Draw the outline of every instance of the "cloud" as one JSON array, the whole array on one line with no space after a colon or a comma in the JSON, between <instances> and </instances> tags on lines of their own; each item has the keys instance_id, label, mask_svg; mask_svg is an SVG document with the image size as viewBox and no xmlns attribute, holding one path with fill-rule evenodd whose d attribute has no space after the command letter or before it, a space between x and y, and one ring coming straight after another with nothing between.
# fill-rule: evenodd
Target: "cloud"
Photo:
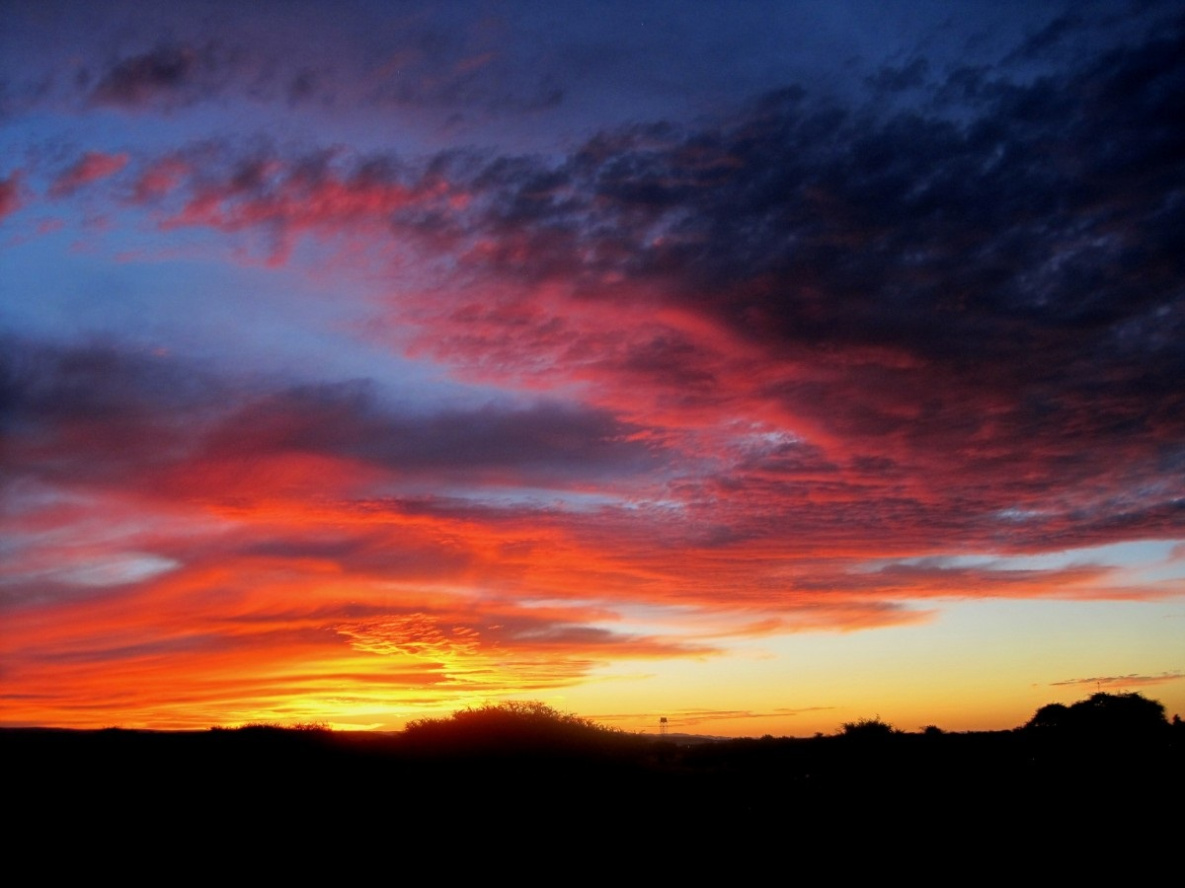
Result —
<instances>
[{"instance_id":1,"label":"cloud","mask_svg":"<svg viewBox=\"0 0 1185 888\"><path fill-rule=\"evenodd\" d=\"M379 376L350 379L319 364L255 378L111 339L84 344L0 342L0 411L7 464L0 606L30 631L6 633L47 700L89 699L97 690L54 650L94 665L119 693L143 680L142 718L155 720L153 670L173 659L193 660L183 688L198 717L238 694L245 709L306 694L311 718L335 717L335 676L352 685L349 706L381 708L396 687L410 706L573 683L610 660L714 656L735 638L919 624L950 598L1152 599L1181 593L1179 580L1122 586L1119 570L1094 564L1022 569L957 561L957 555L1045 553L1133 539L1178 539L1185 528L1185 330L1182 165L1185 38L1181 21L1102 49L1095 31L1069 19L1055 21L1021 47L1024 70L910 52L868 75L860 98L795 85L767 92L714 115L610 127L544 154L455 147L422 155L224 139L71 156L45 193L110 199L144 243L216 244L263 257L285 282L320 281L338 309L316 341L382 347L451 375L465 406L401 405ZM380 52L331 66L326 55L269 67L266 44L241 51L191 38L111 58L85 86L91 106L169 113L214 95L266 105L281 94L288 110L441 107L489 112L554 107L541 78L515 79L497 38L427 23ZM27 172L0 182L0 216L19 207Z\"/></svg>"},{"instance_id":2,"label":"cloud","mask_svg":"<svg viewBox=\"0 0 1185 888\"><path fill-rule=\"evenodd\" d=\"M686 504L671 511L647 503L666 495L661 470L679 454L655 446L606 412L548 404L403 416L383 406L364 382L304 387L265 393L195 372L182 361L100 345L65 349L10 342L4 379L8 451L27 496L12 500L11 538L38 555L9 561L10 606L45 600L29 586L52 576L62 594L102 569L110 591L159 589L200 578L204 588L268 588L276 574L284 586L384 588L397 584L401 609L426 589L480 587L495 601L607 601L609 620L620 603L635 601L706 609L762 607L781 614L784 632L823 627L855 628L915 621L927 615L874 595L899 594L896 580L875 586L838 568L820 577L818 566L800 565L788 574L787 552L769 548L770 529L743 530L753 515ZM514 648L583 650L586 660L605 644L620 656L644 656L652 642L617 637L583 623L588 613L556 615L550 627L507 614L497 636ZM52 543L42 534L54 529L70 542ZM818 546L818 533L803 537L803 547ZM114 549L124 570L110 574ZM98 503L108 517L94 525ZM679 650L666 642L655 651Z\"/></svg>"},{"instance_id":3,"label":"cloud","mask_svg":"<svg viewBox=\"0 0 1185 888\"><path fill-rule=\"evenodd\" d=\"M123 723L167 722L180 717L193 726L209 711L267 709L280 699L299 709L346 710L369 707L458 705L478 694L534 691L571 685L608 660L708 655L715 649L706 645L590 626L613 615L608 611L580 606L533 606L529 600L488 595L476 609L470 592L441 584L441 565L433 565L435 577L402 575L395 566L351 561L348 547L306 551L299 555L255 550L234 554L243 537L274 538L279 521L302 526L302 515L272 517L272 526L225 524L204 535L159 535L155 546L171 547L180 560L173 571L138 578L82 596L61 588L51 600L6 610L6 649L21 673L13 679L36 681L39 705L51 709L82 698L91 711L120 710ZM396 527L387 515L365 533L381 535L384 547L399 549L412 527ZM168 692L161 687L163 666L171 661ZM69 543L56 545L58 557L70 557ZM123 536L109 521L108 537ZM141 543L153 532L140 530Z\"/></svg>"},{"instance_id":4,"label":"cloud","mask_svg":"<svg viewBox=\"0 0 1185 888\"><path fill-rule=\"evenodd\" d=\"M346 384L296 389L249 404L230 417L208 439L205 453L216 460L224 454L248 457L256 448L264 452L316 452L356 459L404 475L424 472L485 478L496 483L500 474L510 483L561 483L565 477L589 484L603 474L636 474L659 466L658 455L642 443L630 440L636 430L604 413L544 402L526 409L493 407L414 417L386 416L368 395L366 385Z\"/></svg>"},{"instance_id":5,"label":"cloud","mask_svg":"<svg viewBox=\"0 0 1185 888\"><path fill-rule=\"evenodd\" d=\"M1030 35L1004 59L1005 63L1020 61L1039 62L1048 58L1051 53L1067 43L1082 30L1087 23L1082 16L1070 13L1057 16L1036 32Z\"/></svg>"},{"instance_id":6,"label":"cloud","mask_svg":"<svg viewBox=\"0 0 1185 888\"><path fill-rule=\"evenodd\" d=\"M139 204L148 204L166 197L183 183L192 172L192 166L184 158L176 156L166 156L152 162L140 172L133 191L133 200Z\"/></svg>"},{"instance_id":7,"label":"cloud","mask_svg":"<svg viewBox=\"0 0 1185 888\"><path fill-rule=\"evenodd\" d=\"M22 184L23 178L20 169L9 174L7 178L0 179L0 221L20 209L23 204L22 195Z\"/></svg>"},{"instance_id":8,"label":"cloud","mask_svg":"<svg viewBox=\"0 0 1185 888\"><path fill-rule=\"evenodd\" d=\"M80 482L109 480L121 483L134 473L145 473L176 458L177 452L186 450L187 424L200 421L204 411L214 410L221 393L214 379L201 377L160 356L99 343L63 348L9 338L0 370L0 385L4 393L2 418L12 443L12 453L23 474L55 480Z\"/></svg>"},{"instance_id":9,"label":"cloud","mask_svg":"<svg viewBox=\"0 0 1185 888\"><path fill-rule=\"evenodd\" d=\"M1153 675L1132 674L1120 676L1102 676L1086 678L1069 679L1051 683L1051 686L1078 686L1120 688L1137 687L1160 684L1179 680L1185 677L1185 671L1176 670Z\"/></svg>"},{"instance_id":10,"label":"cloud","mask_svg":"<svg viewBox=\"0 0 1185 888\"><path fill-rule=\"evenodd\" d=\"M316 154L290 159L267 152L250 158L224 158L222 168L208 166L191 178L184 205L161 222L164 231L196 226L213 228L227 233L261 231L270 237L271 264L287 262L297 237L312 233L331 240L345 233L387 237L396 232L420 233L423 240L440 239L445 233L451 212L467 198L435 168L419 169L385 157L337 158L330 154ZM184 170L176 165L169 184L172 188Z\"/></svg>"},{"instance_id":11,"label":"cloud","mask_svg":"<svg viewBox=\"0 0 1185 888\"><path fill-rule=\"evenodd\" d=\"M840 106L796 88L769 94L715 123L638 125L600 134L558 159L451 151L415 161L340 151L236 155L225 145L138 162L141 201L163 201L162 226L271 238L273 261L300 267L299 238L388 247L414 270L375 327L401 331L391 346L444 363L461 377L538 392L531 407L495 406L414 416L383 405L371 385L340 381L176 402L127 374L45 395L44 440L94 442L85 460L68 446L27 448L28 464L56 483L122 483L262 510L324 493L336 515L370 508L482 526L544 520L573 555L622 551L614 567L594 556L583 580L619 572L623 590L652 570L668 591L647 593L708 603L729 583L754 600L853 626L923 618L898 604L907 587L924 599L953 586L983 594L1086 594L1097 574L1059 584L1041 576L903 569L869 576L841 558L861 540L877 540L868 560L937 551L1040 551L1180 532L1185 430L1175 381L1184 369L1179 259L1170 234L1182 225L1172 194L1179 126L1165 108L1183 88L1179 28L1105 55L1086 56L1055 78L1012 83L987 71L956 108L941 103L962 74L933 85L934 103L909 110ZM552 521L532 490L589 498L573 520ZM786 562L819 551L841 559L820 568ZM661 552L656 564L628 544L636 533ZM69 412L73 398L110 407Z\"/></svg>"},{"instance_id":12,"label":"cloud","mask_svg":"<svg viewBox=\"0 0 1185 888\"><path fill-rule=\"evenodd\" d=\"M301 233L331 239L347 231L450 259L456 284L432 289L430 308L403 294L393 324L417 323L413 348L478 379L589 384L602 405L618 410L651 394L636 410L678 412L733 402L740 412L777 413L819 442L843 442L849 459L889 458L901 465L942 459L945 471L1017 480L1011 441L1025 440L1031 493L1066 477L1066 435L1098 441L1100 453L1181 435L1172 382L1185 367L1175 283L1182 271L1169 233L1185 224L1173 199L1178 133L1167 103L1182 90L1179 25L1136 46L1082 59L1071 72L1026 84L988 79L956 109L893 111L832 106L797 89L772 93L715 127L639 126L597 136L560 161L447 153L422 164L372 158L256 157L194 182L189 199L166 224L268 235L272 262L285 262ZM665 322L662 311L694 320L698 330ZM482 292L469 297L464 281L483 280Z\"/></svg>"},{"instance_id":13,"label":"cloud","mask_svg":"<svg viewBox=\"0 0 1185 888\"><path fill-rule=\"evenodd\" d=\"M1027 84L992 81L952 119L944 113L854 111L812 102L799 91L771 95L718 129L636 128L594 140L556 166L495 160L473 180L472 227L490 241L462 256L471 269L503 276L506 296L435 318L427 333L437 358L473 368L476 378L522 354L554 353L556 366L604 385L605 404L627 406L615 383L629 378L631 399L660 382L639 376L648 366L698 368L703 401L777 419L826 448L831 465L896 465L916 490L902 492L986 515L1010 508L1029 508L1091 483L1108 491L1094 503L1061 501L1062 528L1121 533L1123 490L1140 488L1143 504L1130 520L1144 532L1179 529L1179 486L1162 473L1165 460L1179 460L1183 413L1175 383L1185 367L1181 341L1180 259L1167 233L1182 230L1178 192L1181 130L1165 104L1185 95L1179 23L1138 45L1083 60L1071 73ZM717 330L712 341L659 329L648 346L610 320L637 305L648 299L651 321L663 307L705 320ZM584 347L601 357L595 366L571 360ZM572 293L565 302L526 297L531 293ZM753 491L753 474L733 474L728 480ZM696 376L681 374L681 390L694 392ZM729 353L720 354L721 331L732 337Z\"/></svg>"},{"instance_id":14,"label":"cloud","mask_svg":"<svg viewBox=\"0 0 1185 888\"><path fill-rule=\"evenodd\" d=\"M82 187L112 176L119 172L127 165L129 158L128 153L112 154L91 151L84 154L72 165L54 180L50 187L49 192L52 197L62 197L69 196Z\"/></svg>"},{"instance_id":15,"label":"cloud","mask_svg":"<svg viewBox=\"0 0 1185 888\"><path fill-rule=\"evenodd\" d=\"M380 405L373 384L361 381L305 386L264 393L236 387L233 382L195 373L185 364L157 355L129 353L104 344L62 350L14 342L2 371L6 392L5 423L14 430L13 447L25 472L58 482L184 486L194 473L227 471L269 460L289 462L295 472L303 459L310 468L341 462L343 470L378 471L397 484L401 479L438 486L452 482L581 489L599 481L639 475L662 467L661 450L637 438L638 427L619 421L606 412L545 402L526 407L487 405L479 408L404 415ZM242 479L262 491L265 476ZM326 483L330 477L308 478L308 484Z\"/></svg>"},{"instance_id":16,"label":"cloud","mask_svg":"<svg viewBox=\"0 0 1185 888\"><path fill-rule=\"evenodd\" d=\"M427 14L374 15L356 3L345 17L310 8L282 10L286 27L276 28L275 11L257 7L230 12L214 27L183 10L171 17L171 29L178 39L161 40L149 29L138 36L148 49L128 54L120 40L118 53L78 67L74 74L89 106L148 112L173 112L215 99L245 100L262 104L281 103L292 109L327 112L358 107L402 111L440 110L450 114L477 115L534 113L557 107L565 98L554 71L523 72L506 57L504 35L493 16L474 24L470 16L445 9ZM361 46L348 22L371 19ZM291 50L291 40L302 42L297 58Z\"/></svg>"},{"instance_id":17,"label":"cloud","mask_svg":"<svg viewBox=\"0 0 1185 888\"><path fill-rule=\"evenodd\" d=\"M193 84L201 66L198 52L189 47L163 46L151 51L121 59L100 76L89 97L94 104L134 108L155 102L168 102L174 100Z\"/></svg>"}]
</instances>

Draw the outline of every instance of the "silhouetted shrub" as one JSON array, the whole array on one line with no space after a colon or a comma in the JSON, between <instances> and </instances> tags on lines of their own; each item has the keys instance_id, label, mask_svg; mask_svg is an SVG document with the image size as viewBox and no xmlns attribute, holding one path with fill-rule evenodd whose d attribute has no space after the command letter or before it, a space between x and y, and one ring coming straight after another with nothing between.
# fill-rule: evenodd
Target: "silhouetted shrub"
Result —
<instances>
[{"instance_id":1,"label":"silhouetted shrub","mask_svg":"<svg viewBox=\"0 0 1185 888\"><path fill-rule=\"evenodd\" d=\"M898 732L892 725L883 721L878 716L873 718L863 718L853 722L847 722L842 725L842 736L863 739L877 739L891 736Z\"/></svg>"},{"instance_id":2,"label":"silhouetted shrub","mask_svg":"<svg viewBox=\"0 0 1185 888\"><path fill-rule=\"evenodd\" d=\"M520 751L583 749L612 745L630 736L621 731L599 725L592 721L572 714L564 714L539 701L511 701L460 710L443 719L421 719L408 723L403 732L405 742L415 747L440 749Z\"/></svg>"}]
</instances>

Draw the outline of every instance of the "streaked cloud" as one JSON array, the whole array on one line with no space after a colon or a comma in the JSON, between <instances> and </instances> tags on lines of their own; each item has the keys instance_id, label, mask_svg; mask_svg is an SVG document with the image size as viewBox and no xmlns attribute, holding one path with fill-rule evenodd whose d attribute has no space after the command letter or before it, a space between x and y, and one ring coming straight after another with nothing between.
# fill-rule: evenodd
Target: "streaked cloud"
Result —
<instances>
[{"instance_id":1,"label":"streaked cloud","mask_svg":"<svg viewBox=\"0 0 1185 888\"><path fill-rule=\"evenodd\" d=\"M1168 672L1152 675L1141 675L1135 674L1116 676L1099 676L1087 678L1071 679L1053 683L1054 687L1067 685L1100 688L1124 688L1157 685L1169 682L1174 682L1185 678L1185 671L1181 670Z\"/></svg>"},{"instance_id":2,"label":"streaked cloud","mask_svg":"<svg viewBox=\"0 0 1185 888\"><path fill-rule=\"evenodd\" d=\"M974 3L959 26L883 22L877 35L845 18L870 6L763 8L778 34L813 14L816 35L773 53L746 9L709 29L713 11L613 7L669 25L624 33L577 10L583 30L519 3L483 16L454 7L329 15L313 5L234 10L232 27L208 23L190 7L103 20L84 8L56 30L18 3L14 29L50 46L37 58L7 38L2 107L15 160L0 184L12 295L0 304L0 405L4 451L0 608L13 618L2 645L28 721L76 709L171 725L269 711L366 724L487 696L575 687L611 663L726 660L740 645L812 633L913 632L937 626L949 600L1173 603L1183 592L1168 555L1102 549L1185 537L1185 327L1182 174L1185 20L1167 3L1124 16L1108 3L1000 17ZM736 711L724 701L686 719L769 720L777 706ZM851 57L838 66L830 45L850 34ZM1171 681L1150 673L1077 683ZM739 40L767 49L740 63Z\"/></svg>"}]
</instances>

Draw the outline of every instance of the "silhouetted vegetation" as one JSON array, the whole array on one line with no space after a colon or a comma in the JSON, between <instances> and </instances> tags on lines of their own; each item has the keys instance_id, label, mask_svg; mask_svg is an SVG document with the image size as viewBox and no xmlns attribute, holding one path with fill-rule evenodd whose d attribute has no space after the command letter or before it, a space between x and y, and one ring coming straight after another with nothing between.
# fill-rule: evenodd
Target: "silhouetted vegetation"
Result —
<instances>
[{"instance_id":1,"label":"silhouetted vegetation","mask_svg":"<svg viewBox=\"0 0 1185 888\"><path fill-rule=\"evenodd\" d=\"M853 722L843 723L842 728L842 733L845 737L866 740L876 740L889 737L896 733L900 733L889 724L881 720L879 716L874 718L863 718Z\"/></svg>"},{"instance_id":2,"label":"silhouetted vegetation","mask_svg":"<svg viewBox=\"0 0 1185 888\"><path fill-rule=\"evenodd\" d=\"M590 720L571 714L562 713L540 702L511 701L456 711L448 718L416 720L408 724L401 735L405 745L419 750L450 751L584 751L618 745L629 737L622 731L602 726Z\"/></svg>"},{"instance_id":3,"label":"silhouetted vegetation","mask_svg":"<svg viewBox=\"0 0 1185 888\"><path fill-rule=\"evenodd\" d=\"M595 842L607 853L652 853L655 840L701 854L780 849L791 839L800 848L824 847L841 835L866 853L895 854L923 839L954 853L988 855L994 860L1048 843L1099 833L1118 843L1167 822L1150 816L1162 803L1185 796L1185 726L1165 720L1161 705L1138 695L1097 695L1078 704L1042 706L1026 725L1004 732L945 732L933 725L906 733L876 717L843 724L831 735L682 742L611 729L538 703L509 703L462 710L447 718L418 720L398 734L335 732L316 724L285 728L263 724L200 732L0 730L0 750L13 775L5 801L28 822L58 824L64 816L117 842L125 835L156 843L201 841L203 848L267 830L284 849L387 847L393 835L417 848L440 833L461 830L467 844L483 838L499 850L518 842Z\"/></svg>"},{"instance_id":4,"label":"silhouetted vegetation","mask_svg":"<svg viewBox=\"0 0 1185 888\"><path fill-rule=\"evenodd\" d=\"M1040 708L1026 726L1029 730L1115 737L1141 737L1163 732L1169 725L1163 705L1157 701L1147 699L1138 693L1112 694L1101 692L1069 706L1061 704L1050 704Z\"/></svg>"}]
</instances>

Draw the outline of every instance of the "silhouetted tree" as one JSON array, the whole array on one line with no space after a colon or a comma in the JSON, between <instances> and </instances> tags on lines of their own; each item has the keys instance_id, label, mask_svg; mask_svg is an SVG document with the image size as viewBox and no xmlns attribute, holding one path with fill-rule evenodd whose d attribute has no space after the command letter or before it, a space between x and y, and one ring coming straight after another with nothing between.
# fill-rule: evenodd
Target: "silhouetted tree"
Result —
<instances>
[{"instance_id":1,"label":"silhouetted tree","mask_svg":"<svg viewBox=\"0 0 1185 888\"><path fill-rule=\"evenodd\" d=\"M1065 728L1071 723L1070 707L1060 703L1051 703L1039 708L1035 714L1024 727L1036 730L1045 730Z\"/></svg>"},{"instance_id":2,"label":"silhouetted tree","mask_svg":"<svg viewBox=\"0 0 1185 888\"><path fill-rule=\"evenodd\" d=\"M1101 736L1141 736L1161 731L1168 725L1163 704L1149 699L1137 693L1114 694L1099 692L1086 699L1067 706L1055 703L1041 707L1025 727L1031 730Z\"/></svg>"}]
</instances>

